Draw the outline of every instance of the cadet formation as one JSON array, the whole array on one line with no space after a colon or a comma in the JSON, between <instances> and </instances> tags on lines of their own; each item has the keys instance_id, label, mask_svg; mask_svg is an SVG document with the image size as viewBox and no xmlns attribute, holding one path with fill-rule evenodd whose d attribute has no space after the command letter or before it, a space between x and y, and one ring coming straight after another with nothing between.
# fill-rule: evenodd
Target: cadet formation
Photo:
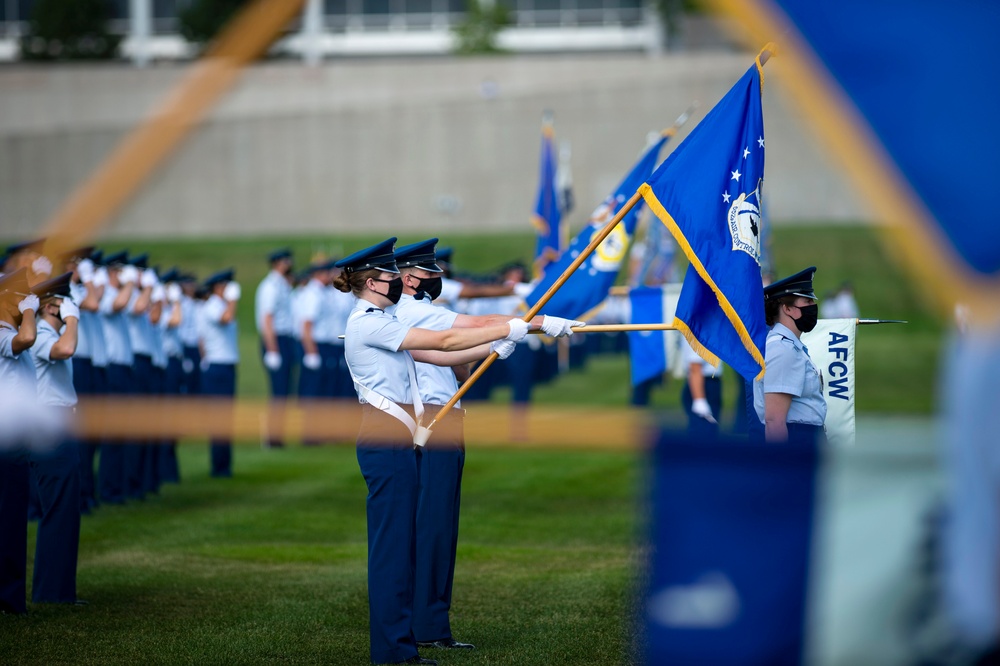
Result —
<instances>
[{"instance_id":1,"label":"cadet formation","mask_svg":"<svg viewBox=\"0 0 1000 666\"><path fill-rule=\"evenodd\" d=\"M523 266L512 262L494 282L454 279L450 272L451 251L431 239L398 248L391 238L341 259L316 260L296 274L291 250L279 249L260 259L269 266L253 297L254 319L259 339L259 360L267 374L273 410L290 398L358 400L363 410L356 454L367 488L370 647L372 663L437 663L418 654L418 648L470 650L475 647L454 637L450 623L465 446L461 403L438 416L469 374L470 365L494 352L506 361L506 372L487 373L465 397L483 400L499 380L511 385L515 409L530 401L532 385L557 373L555 351L527 333L534 328L552 338L568 337L585 322L541 315L525 323L517 315L529 286ZM80 396L235 396L239 359L238 316L243 291L232 268L202 278L178 268L159 269L147 254L82 247L57 258L44 256L42 239L9 246L0 264L0 385L6 397L33 400L54 423L69 423ZM31 446L22 432L0 438L0 612L26 613L27 520L38 520L31 595L33 603L82 604L76 593L76 569L81 517L106 506L138 501L181 479L173 440L157 439L118 441L73 439L67 427L55 443ZM769 326L766 380L747 387L746 405L752 433L772 441L820 436L825 412L819 377L798 337L815 325L817 310L812 267L765 288L765 309ZM686 348L683 404L693 431L714 435L721 410L720 373ZM213 438L206 462L212 478L233 476L232 442ZM421 442L420 424L439 416L431 441ZM278 449L287 445L278 428L262 445Z\"/></svg>"}]
</instances>

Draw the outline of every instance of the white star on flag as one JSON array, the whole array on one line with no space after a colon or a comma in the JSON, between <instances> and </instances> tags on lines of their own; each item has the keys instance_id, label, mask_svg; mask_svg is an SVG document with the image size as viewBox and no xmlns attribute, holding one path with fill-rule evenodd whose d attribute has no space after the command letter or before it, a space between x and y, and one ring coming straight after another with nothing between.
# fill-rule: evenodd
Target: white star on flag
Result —
<instances>
[{"instance_id":1,"label":"white star on flag","mask_svg":"<svg viewBox=\"0 0 1000 666\"><path fill-rule=\"evenodd\" d=\"M744 159L746 159L750 154L750 150L749 152L748 148L745 148L743 155Z\"/></svg>"},{"instance_id":2,"label":"white star on flag","mask_svg":"<svg viewBox=\"0 0 1000 666\"><path fill-rule=\"evenodd\" d=\"M762 137L761 136L758 140L758 143L761 148L765 147L764 146L764 141Z\"/></svg>"},{"instance_id":3,"label":"white star on flag","mask_svg":"<svg viewBox=\"0 0 1000 666\"><path fill-rule=\"evenodd\" d=\"M724 192L722 196L724 200L724 202L728 204L730 201L731 196L728 192Z\"/></svg>"},{"instance_id":4,"label":"white star on flag","mask_svg":"<svg viewBox=\"0 0 1000 666\"><path fill-rule=\"evenodd\" d=\"M742 174L740 174L738 170L731 172L731 179L736 181L739 182L739 180Z\"/></svg>"}]
</instances>

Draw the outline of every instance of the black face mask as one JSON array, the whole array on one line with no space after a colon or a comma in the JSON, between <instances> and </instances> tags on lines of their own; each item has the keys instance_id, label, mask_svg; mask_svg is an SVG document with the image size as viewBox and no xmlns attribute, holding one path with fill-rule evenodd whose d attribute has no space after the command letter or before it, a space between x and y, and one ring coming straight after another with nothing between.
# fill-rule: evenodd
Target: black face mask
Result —
<instances>
[{"instance_id":1,"label":"black face mask","mask_svg":"<svg viewBox=\"0 0 1000 666\"><path fill-rule=\"evenodd\" d=\"M818 318L818 304L803 306L799 307L801 315L798 319L792 318L800 332L809 332L813 330L817 324Z\"/></svg>"},{"instance_id":2,"label":"black face mask","mask_svg":"<svg viewBox=\"0 0 1000 666\"><path fill-rule=\"evenodd\" d=\"M419 290L429 296L430 300L434 300L438 298L442 291L442 278L439 276L428 278L417 278L419 281Z\"/></svg>"},{"instance_id":3,"label":"black face mask","mask_svg":"<svg viewBox=\"0 0 1000 666\"><path fill-rule=\"evenodd\" d=\"M403 285L401 277L397 277L390 280L373 279L373 281L386 283L389 285L387 293L383 295L393 304L397 304L401 297L403 290Z\"/></svg>"}]
</instances>

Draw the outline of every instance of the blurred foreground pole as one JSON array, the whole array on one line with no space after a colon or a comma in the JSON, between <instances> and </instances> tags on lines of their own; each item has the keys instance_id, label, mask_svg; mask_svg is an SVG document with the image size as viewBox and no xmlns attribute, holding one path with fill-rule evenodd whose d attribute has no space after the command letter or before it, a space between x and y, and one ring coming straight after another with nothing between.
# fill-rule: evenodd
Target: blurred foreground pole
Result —
<instances>
[{"instance_id":1,"label":"blurred foreground pole","mask_svg":"<svg viewBox=\"0 0 1000 666\"><path fill-rule=\"evenodd\" d=\"M323 28L323 5L322 0L307 0L302 23L302 47L304 62L310 66L318 66L322 60L321 43Z\"/></svg>"},{"instance_id":2,"label":"blurred foreground pole","mask_svg":"<svg viewBox=\"0 0 1000 666\"><path fill-rule=\"evenodd\" d=\"M816 474L818 455L815 445L791 442L781 446L749 446L744 439L708 439L664 431L653 449L651 569L644 610L647 642L646 664L753 665L772 666L800 664L803 659Z\"/></svg>"}]
</instances>

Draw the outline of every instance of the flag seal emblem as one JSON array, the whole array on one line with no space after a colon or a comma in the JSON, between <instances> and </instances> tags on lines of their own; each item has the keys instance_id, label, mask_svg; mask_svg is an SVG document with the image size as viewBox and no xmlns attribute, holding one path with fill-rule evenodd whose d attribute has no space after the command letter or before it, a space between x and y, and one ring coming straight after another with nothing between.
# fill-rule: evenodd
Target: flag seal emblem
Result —
<instances>
[{"instance_id":1,"label":"flag seal emblem","mask_svg":"<svg viewBox=\"0 0 1000 666\"><path fill-rule=\"evenodd\" d=\"M759 202L759 188L750 194L742 193L733 200L727 215L729 229L732 239L732 249L745 252L754 259L756 263L760 266L760 247L761 219L759 207L750 200L751 196Z\"/></svg>"}]
</instances>

